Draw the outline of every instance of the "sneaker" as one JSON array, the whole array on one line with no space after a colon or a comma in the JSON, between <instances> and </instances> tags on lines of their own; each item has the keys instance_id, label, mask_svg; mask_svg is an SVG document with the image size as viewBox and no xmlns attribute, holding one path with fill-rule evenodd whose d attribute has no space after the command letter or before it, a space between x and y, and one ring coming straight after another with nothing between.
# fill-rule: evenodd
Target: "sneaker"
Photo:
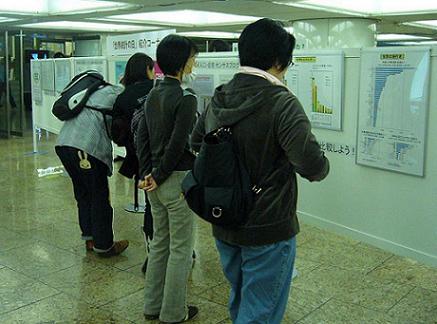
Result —
<instances>
[{"instance_id":1,"label":"sneaker","mask_svg":"<svg viewBox=\"0 0 437 324\"><path fill-rule=\"evenodd\" d=\"M122 253L129 245L129 241L127 240L120 240L122 241L118 241L114 242L114 244L111 249L105 252L98 252L98 255L102 257L109 257L116 256Z\"/></svg>"},{"instance_id":2,"label":"sneaker","mask_svg":"<svg viewBox=\"0 0 437 324\"><path fill-rule=\"evenodd\" d=\"M199 311L198 307L194 306L188 306L188 311L185 317L185 318L180 321L176 322L165 322L161 321L160 323L165 324L172 324L183 323L195 318Z\"/></svg>"},{"instance_id":3,"label":"sneaker","mask_svg":"<svg viewBox=\"0 0 437 324\"><path fill-rule=\"evenodd\" d=\"M86 248L86 251L93 251L94 243L94 241L92 240L86 240L85 244Z\"/></svg>"}]
</instances>

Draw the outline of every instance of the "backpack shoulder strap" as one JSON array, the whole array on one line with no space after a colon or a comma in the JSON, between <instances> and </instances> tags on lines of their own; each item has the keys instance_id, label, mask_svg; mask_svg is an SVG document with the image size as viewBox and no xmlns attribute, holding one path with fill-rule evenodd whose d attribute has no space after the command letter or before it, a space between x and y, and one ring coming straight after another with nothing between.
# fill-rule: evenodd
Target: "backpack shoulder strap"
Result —
<instances>
[{"instance_id":1,"label":"backpack shoulder strap","mask_svg":"<svg viewBox=\"0 0 437 324\"><path fill-rule=\"evenodd\" d=\"M197 96L194 91L195 90L193 90L190 88L183 88L183 94L184 98L186 96L190 96L190 95L195 97L196 99L197 97Z\"/></svg>"}]
</instances>

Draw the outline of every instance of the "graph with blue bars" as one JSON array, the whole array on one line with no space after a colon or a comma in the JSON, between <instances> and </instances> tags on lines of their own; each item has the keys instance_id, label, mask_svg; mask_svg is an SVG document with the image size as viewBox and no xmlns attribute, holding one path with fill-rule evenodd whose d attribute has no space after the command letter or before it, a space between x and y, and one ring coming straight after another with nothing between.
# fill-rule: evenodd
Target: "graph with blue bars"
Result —
<instances>
[{"instance_id":1,"label":"graph with blue bars","mask_svg":"<svg viewBox=\"0 0 437 324\"><path fill-rule=\"evenodd\" d=\"M359 110L357 146L357 155L356 162L363 165L420 176L424 175L425 144L427 119L430 70L430 48L396 47L398 48L381 48L363 49L361 56Z\"/></svg>"},{"instance_id":2,"label":"graph with blue bars","mask_svg":"<svg viewBox=\"0 0 437 324\"><path fill-rule=\"evenodd\" d=\"M379 102L383 91L386 85L388 77L394 75L398 75L407 70L412 68L400 67L376 67L375 72L375 80L374 101L373 113L372 126L376 128L376 122L377 122Z\"/></svg>"}]
</instances>

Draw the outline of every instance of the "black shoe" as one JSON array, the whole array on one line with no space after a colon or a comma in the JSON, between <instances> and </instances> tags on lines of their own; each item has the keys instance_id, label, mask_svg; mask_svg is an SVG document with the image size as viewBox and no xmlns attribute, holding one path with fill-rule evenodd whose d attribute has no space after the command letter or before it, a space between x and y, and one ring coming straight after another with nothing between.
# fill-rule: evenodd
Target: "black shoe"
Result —
<instances>
[{"instance_id":1,"label":"black shoe","mask_svg":"<svg viewBox=\"0 0 437 324\"><path fill-rule=\"evenodd\" d=\"M148 260L147 256L145 260L145 261L141 269L142 273L145 274L147 269Z\"/></svg>"},{"instance_id":2,"label":"black shoe","mask_svg":"<svg viewBox=\"0 0 437 324\"><path fill-rule=\"evenodd\" d=\"M194 250L193 249L192 256L192 267L193 269L195 264L196 258L196 254Z\"/></svg>"},{"instance_id":3,"label":"black shoe","mask_svg":"<svg viewBox=\"0 0 437 324\"><path fill-rule=\"evenodd\" d=\"M159 319L159 314L153 315L144 314L144 317L145 319L150 321Z\"/></svg>"},{"instance_id":4,"label":"black shoe","mask_svg":"<svg viewBox=\"0 0 437 324\"><path fill-rule=\"evenodd\" d=\"M198 307L194 306L188 306L188 311L185 317L185 318L180 321L176 322L165 322L161 321L160 323L165 324L172 324L183 323L195 318L199 311Z\"/></svg>"}]
</instances>

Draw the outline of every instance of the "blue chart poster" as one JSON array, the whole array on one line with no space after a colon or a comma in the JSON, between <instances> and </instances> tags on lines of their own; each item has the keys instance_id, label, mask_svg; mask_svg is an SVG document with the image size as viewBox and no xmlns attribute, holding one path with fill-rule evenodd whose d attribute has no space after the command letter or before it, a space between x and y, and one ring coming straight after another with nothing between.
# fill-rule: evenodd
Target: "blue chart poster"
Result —
<instances>
[{"instance_id":1,"label":"blue chart poster","mask_svg":"<svg viewBox=\"0 0 437 324\"><path fill-rule=\"evenodd\" d=\"M117 83L119 83L124 74L127 61L116 61L115 64L115 79Z\"/></svg>"},{"instance_id":2,"label":"blue chart poster","mask_svg":"<svg viewBox=\"0 0 437 324\"><path fill-rule=\"evenodd\" d=\"M428 104L430 69L430 48L411 48L397 47L395 48L364 49L361 58L361 69L358 134L357 139L357 163L383 169L419 176L423 176L426 126L426 119L428 108Z\"/></svg>"}]
</instances>

